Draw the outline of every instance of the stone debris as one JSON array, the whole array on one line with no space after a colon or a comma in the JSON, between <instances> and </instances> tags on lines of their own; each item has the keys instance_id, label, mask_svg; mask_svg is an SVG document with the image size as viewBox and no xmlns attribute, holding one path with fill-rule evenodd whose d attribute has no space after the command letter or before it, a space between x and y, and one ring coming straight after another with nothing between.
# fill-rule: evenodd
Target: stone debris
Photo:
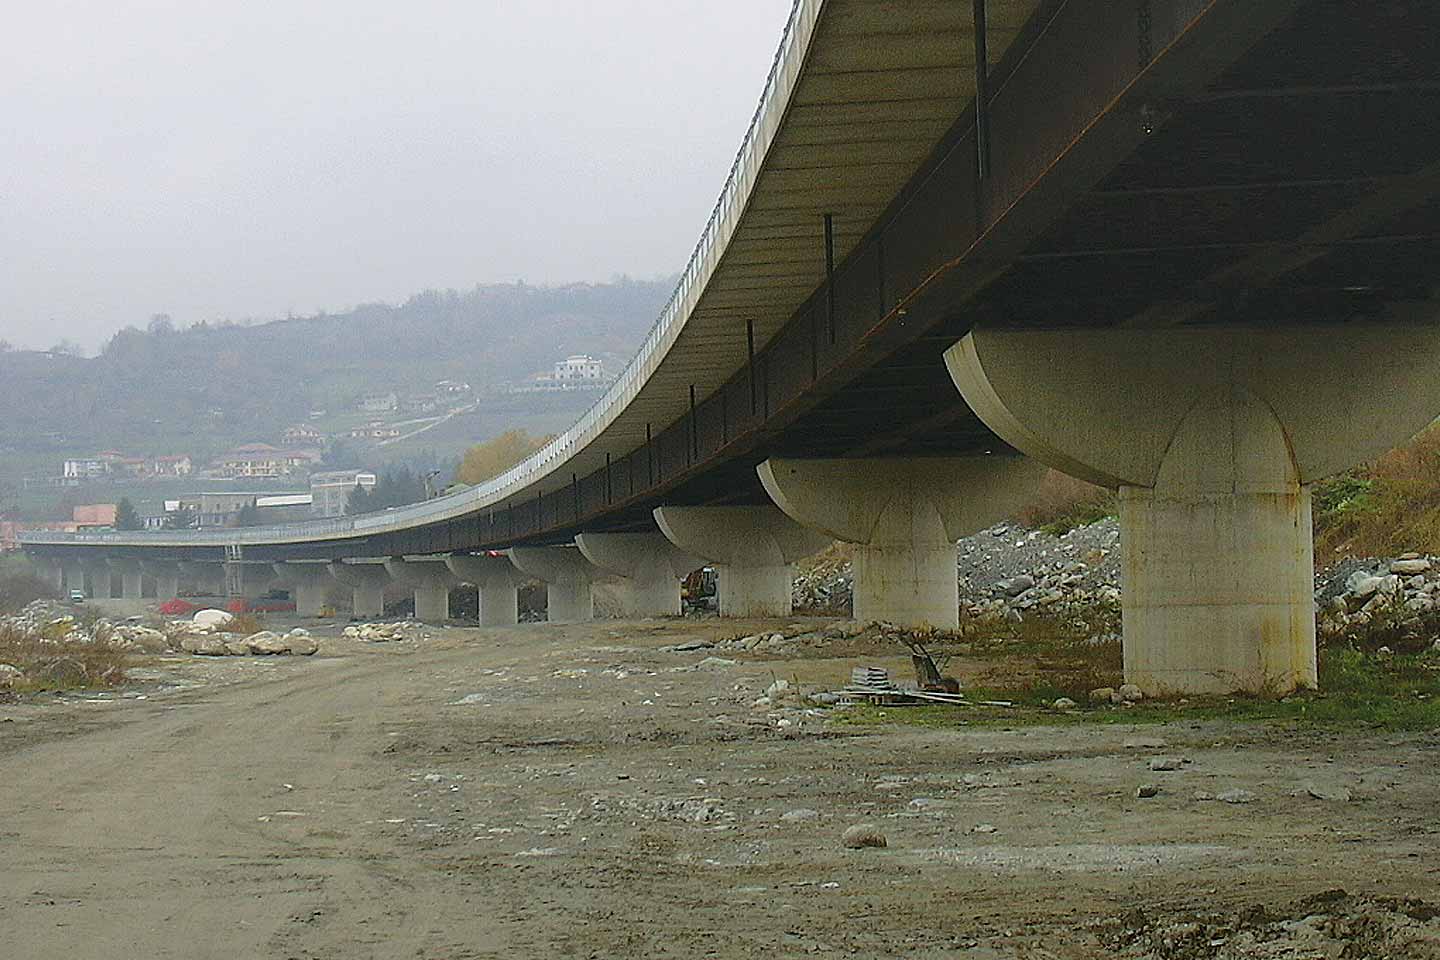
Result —
<instances>
[{"instance_id":1,"label":"stone debris","mask_svg":"<svg viewBox=\"0 0 1440 960\"><path fill-rule=\"evenodd\" d=\"M1159 793L1159 789L1157 785L1151 784L1143 784L1137 787L1135 796L1139 799L1147 799L1156 797Z\"/></svg>"},{"instance_id":2,"label":"stone debris","mask_svg":"<svg viewBox=\"0 0 1440 960\"><path fill-rule=\"evenodd\" d=\"M1106 955L1122 960L1315 960L1346 957L1440 958L1440 909L1423 901L1358 897L1338 890L1325 891L1284 906L1254 904L1195 914L1153 914L1143 906L1116 917L1088 924Z\"/></svg>"},{"instance_id":3,"label":"stone debris","mask_svg":"<svg viewBox=\"0 0 1440 960\"><path fill-rule=\"evenodd\" d=\"M884 848L888 846L887 840L885 836L876 825L869 823L861 823L848 828L842 833L841 842L844 847L851 849L878 848Z\"/></svg>"},{"instance_id":4,"label":"stone debris","mask_svg":"<svg viewBox=\"0 0 1440 960\"><path fill-rule=\"evenodd\" d=\"M1111 517L1057 536L1005 522L959 541L957 545L957 576L963 608L969 616L1022 616L1029 610L1052 610L1056 612L1097 604L1118 605L1120 564L1118 520ZM813 565L798 572L791 597L797 610L809 609L839 612L852 606L853 572L849 559L828 551Z\"/></svg>"},{"instance_id":5,"label":"stone debris","mask_svg":"<svg viewBox=\"0 0 1440 960\"><path fill-rule=\"evenodd\" d=\"M379 643L384 642L415 642L431 639L426 624L411 620L405 620L389 623L365 623L348 625L342 632L344 637L365 642Z\"/></svg>"}]
</instances>

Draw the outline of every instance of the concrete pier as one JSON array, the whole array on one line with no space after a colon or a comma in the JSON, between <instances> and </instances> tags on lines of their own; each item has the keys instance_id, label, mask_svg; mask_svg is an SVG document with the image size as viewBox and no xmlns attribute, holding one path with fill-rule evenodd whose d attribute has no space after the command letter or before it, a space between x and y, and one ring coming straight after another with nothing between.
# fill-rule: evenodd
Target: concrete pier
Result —
<instances>
[{"instance_id":1,"label":"concrete pier","mask_svg":"<svg viewBox=\"0 0 1440 960\"><path fill-rule=\"evenodd\" d=\"M579 622L594 619L594 610L592 590L593 579L598 571L575 547L514 547L507 551L510 560L522 573L546 582L547 618L550 622Z\"/></svg>"},{"instance_id":2,"label":"concrete pier","mask_svg":"<svg viewBox=\"0 0 1440 960\"><path fill-rule=\"evenodd\" d=\"M141 560L141 570L155 581L155 599L162 603L179 596L180 564L174 561L152 560Z\"/></svg>"},{"instance_id":3,"label":"concrete pier","mask_svg":"<svg viewBox=\"0 0 1440 960\"><path fill-rule=\"evenodd\" d=\"M383 562L370 563L335 561L329 564L329 572L342 586L350 588L352 595L352 615L358 618L381 618L384 614L384 599L385 589L392 579Z\"/></svg>"},{"instance_id":4,"label":"concrete pier","mask_svg":"<svg viewBox=\"0 0 1440 960\"><path fill-rule=\"evenodd\" d=\"M784 617L792 613L792 590L795 561L823 550L833 542L830 537L801 525L773 506L736 506L662 507L654 509L655 520L668 540L691 555L709 560L716 565L719 614L733 617Z\"/></svg>"},{"instance_id":5,"label":"concrete pier","mask_svg":"<svg viewBox=\"0 0 1440 960\"><path fill-rule=\"evenodd\" d=\"M328 593L335 582L330 573L329 566L325 561L287 561L272 564L272 568L281 585L289 591L296 607L296 614L301 617L313 618L320 616L328 602Z\"/></svg>"},{"instance_id":6,"label":"concrete pier","mask_svg":"<svg viewBox=\"0 0 1440 960\"><path fill-rule=\"evenodd\" d=\"M456 582L443 558L406 558L396 557L385 560L385 569L396 581L407 586L413 590L416 619L425 622L438 623L450 619L449 592Z\"/></svg>"},{"instance_id":7,"label":"concrete pier","mask_svg":"<svg viewBox=\"0 0 1440 960\"><path fill-rule=\"evenodd\" d=\"M880 620L913 627L957 628L959 623L955 544L959 538L1009 516L1031 496L1044 471L1040 465L1017 457L981 456L960 458L767 460L758 467L764 488L782 511L803 525L854 545L854 617L863 621Z\"/></svg>"},{"instance_id":8,"label":"concrete pier","mask_svg":"<svg viewBox=\"0 0 1440 960\"><path fill-rule=\"evenodd\" d=\"M1310 483L1387 450L1426 426L1440 409L1440 335L1433 326L1369 324L1272 329L1212 328L1055 331L975 330L945 354L951 373L968 404L1007 443L1058 469L1118 491L1123 549L1123 617L1126 679L1151 694L1248 692L1277 694L1317 685Z\"/></svg>"},{"instance_id":9,"label":"concrete pier","mask_svg":"<svg viewBox=\"0 0 1440 960\"><path fill-rule=\"evenodd\" d=\"M459 581L472 584L477 588L479 621L482 626L504 626L518 624L518 587L522 579L509 557L501 555L453 555L446 558L446 563L451 572Z\"/></svg>"},{"instance_id":10,"label":"concrete pier","mask_svg":"<svg viewBox=\"0 0 1440 960\"><path fill-rule=\"evenodd\" d=\"M674 545L659 532L651 533L585 533L577 536L576 543L584 557L601 570L622 578L620 591L622 615L627 617L674 616L681 614L680 580L705 563L702 559L687 553Z\"/></svg>"}]
</instances>

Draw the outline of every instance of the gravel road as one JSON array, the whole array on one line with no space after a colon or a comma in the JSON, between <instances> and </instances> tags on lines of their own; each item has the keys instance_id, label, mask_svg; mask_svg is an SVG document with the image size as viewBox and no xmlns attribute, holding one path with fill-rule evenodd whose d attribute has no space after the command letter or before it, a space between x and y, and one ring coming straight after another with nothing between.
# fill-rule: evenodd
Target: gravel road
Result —
<instances>
[{"instance_id":1,"label":"gravel road","mask_svg":"<svg viewBox=\"0 0 1440 960\"><path fill-rule=\"evenodd\" d=\"M751 704L777 676L808 686L837 686L857 662L904 664L886 649L869 658L715 659L660 648L773 627L708 620L446 631L430 642L369 645L329 635L316 657L245 661L166 660L150 664L149 680L113 698L47 698L0 705L0 952L11 958L196 958L903 957L1189 957L1178 929L1283 944L1326 891L1345 886L1347 912L1381 919L1344 928L1412 939L1397 956L1439 957L1440 926L1383 898L1435 897L1439 736L1308 733L1235 725L938 730L838 727L809 714L781 729L771 709ZM857 823L874 823L889 841L885 849L844 849L840 834ZM1182 758L1173 771L1151 771L1152 758ZM1136 799L1139 784L1158 786L1154 799ZM1196 925L1212 913L1242 922ZM1255 917L1280 923L1272 937Z\"/></svg>"}]
</instances>

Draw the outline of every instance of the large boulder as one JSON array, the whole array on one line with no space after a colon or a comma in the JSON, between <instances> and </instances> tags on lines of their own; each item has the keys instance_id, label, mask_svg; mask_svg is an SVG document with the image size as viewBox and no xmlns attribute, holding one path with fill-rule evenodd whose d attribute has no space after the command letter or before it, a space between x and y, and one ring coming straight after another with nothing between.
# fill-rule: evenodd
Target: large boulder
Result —
<instances>
[{"instance_id":1,"label":"large boulder","mask_svg":"<svg viewBox=\"0 0 1440 960\"><path fill-rule=\"evenodd\" d=\"M136 647L147 654L157 654L166 652L169 648L169 642L165 634L160 631L141 626L136 626L127 629L127 639Z\"/></svg>"},{"instance_id":2,"label":"large boulder","mask_svg":"<svg viewBox=\"0 0 1440 960\"><path fill-rule=\"evenodd\" d=\"M300 656L309 656L315 654L319 648L318 644L307 631L298 628L289 632L284 638L289 654Z\"/></svg>"},{"instance_id":3,"label":"large boulder","mask_svg":"<svg viewBox=\"0 0 1440 960\"><path fill-rule=\"evenodd\" d=\"M222 657L230 654L225 640L216 636L201 636L195 646L194 653L201 656Z\"/></svg>"},{"instance_id":4,"label":"large boulder","mask_svg":"<svg viewBox=\"0 0 1440 960\"><path fill-rule=\"evenodd\" d=\"M197 611L192 618L192 624L196 627L212 630L230 624L234 619L234 615L226 611L212 608Z\"/></svg>"},{"instance_id":5,"label":"large boulder","mask_svg":"<svg viewBox=\"0 0 1440 960\"><path fill-rule=\"evenodd\" d=\"M275 655L286 654L290 653L288 640L272 631L262 631L245 638L245 642L253 654L260 655Z\"/></svg>"}]
</instances>

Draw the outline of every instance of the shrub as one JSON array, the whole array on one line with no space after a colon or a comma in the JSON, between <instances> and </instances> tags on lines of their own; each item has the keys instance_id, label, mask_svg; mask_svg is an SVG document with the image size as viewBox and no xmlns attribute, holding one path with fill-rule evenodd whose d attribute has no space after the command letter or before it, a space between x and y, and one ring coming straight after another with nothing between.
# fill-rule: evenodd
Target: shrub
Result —
<instances>
[{"instance_id":1,"label":"shrub","mask_svg":"<svg viewBox=\"0 0 1440 960\"><path fill-rule=\"evenodd\" d=\"M1338 555L1387 556L1413 550L1433 553L1440 552L1440 428L1432 426L1408 443L1385 454L1375 462L1321 482L1312 491L1316 538L1316 560L1323 566Z\"/></svg>"},{"instance_id":2,"label":"shrub","mask_svg":"<svg viewBox=\"0 0 1440 960\"><path fill-rule=\"evenodd\" d=\"M1060 536L1077 527L1086 525L1116 514L1117 506L1113 492L1054 470L1048 470L1042 480L1031 503L1017 514L1016 520L1028 528L1041 530L1055 536Z\"/></svg>"},{"instance_id":3,"label":"shrub","mask_svg":"<svg viewBox=\"0 0 1440 960\"><path fill-rule=\"evenodd\" d=\"M13 557L0 561L0 614L17 612L27 604L37 599L56 598L56 593L52 586L38 575L27 559L20 557Z\"/></svg>"},{"instance_id":4,"label":"shrub","mask_svg":"<svg viewBox=\"0 0 1440 960\"><path fill-rule=\"evenodd\" d=\"M80 689L113 686L124 681L129 658L125 652L108 644L108 638L98 636L93 640L59 642L8 624L0 624L0 662L19 668L23 676L13 688L20 691Z\"/></svg>"}]
</instances>

